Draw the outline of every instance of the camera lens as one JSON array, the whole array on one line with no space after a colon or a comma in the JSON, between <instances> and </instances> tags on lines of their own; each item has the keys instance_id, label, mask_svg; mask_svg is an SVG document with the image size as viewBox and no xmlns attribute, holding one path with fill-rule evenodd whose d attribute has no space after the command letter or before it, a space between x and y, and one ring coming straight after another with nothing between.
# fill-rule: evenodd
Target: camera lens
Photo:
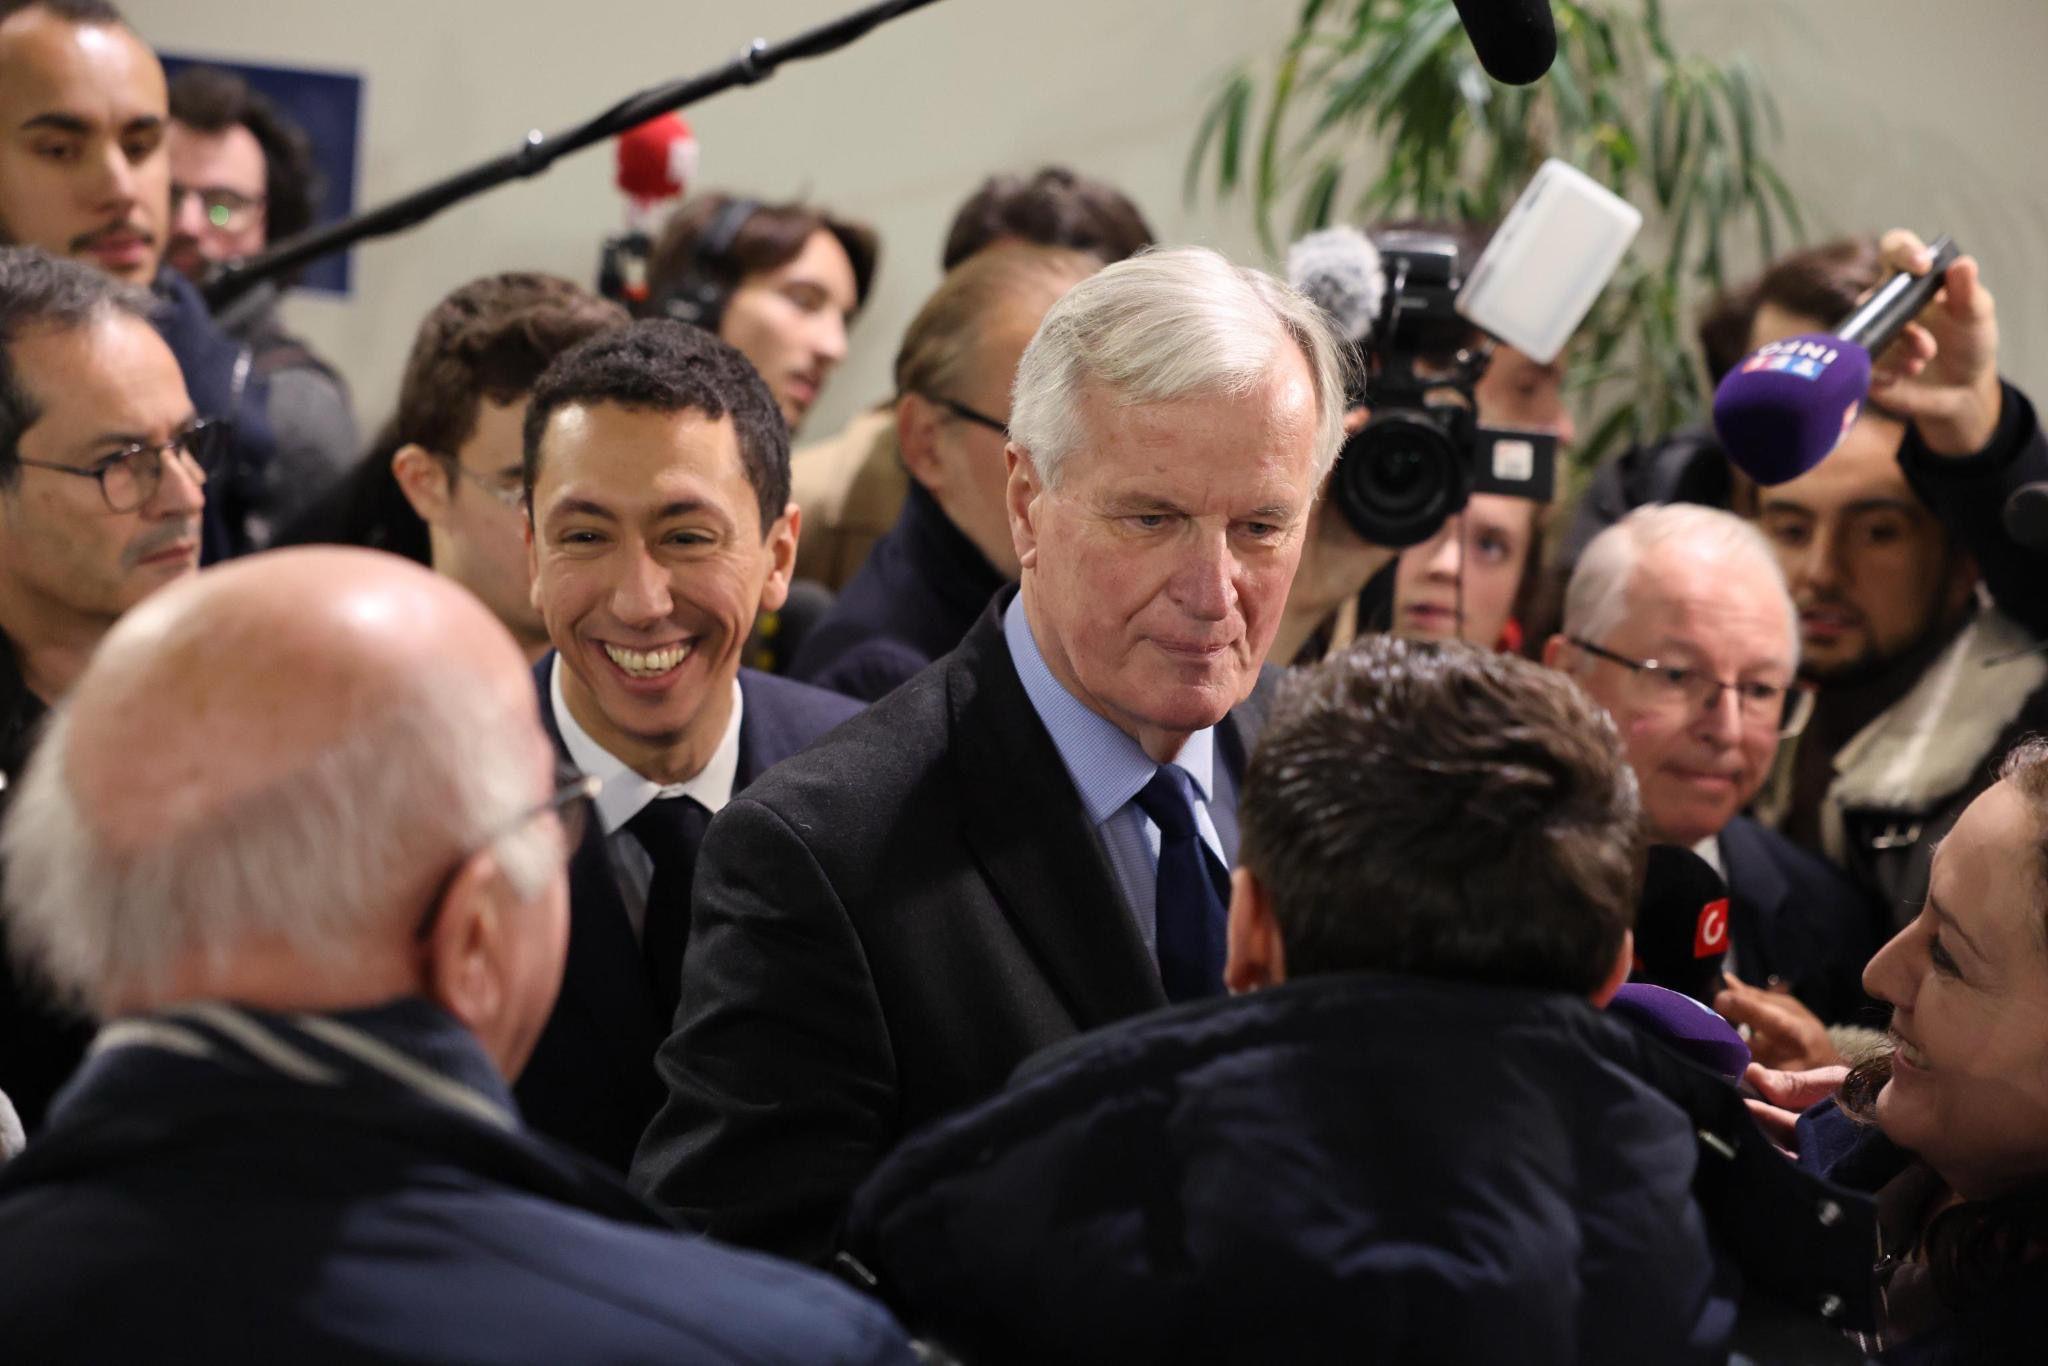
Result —
<instances>
[{"instance_id":1,"label":"camera lens","mask_svg":"<svg viewBox=\"0 0 2048 1366\"><path fill-rule=\"evenodd\" d=\"M1334 495L1339 508L1360 537L1371 543L1398 549L1427 539L1468 499L1470 475L1466 463L1449 434L1424 411L1398 410L1378 413L1370 423L1347 441L1340 455L1334 482Z\"/></svg>"}]
</instances>

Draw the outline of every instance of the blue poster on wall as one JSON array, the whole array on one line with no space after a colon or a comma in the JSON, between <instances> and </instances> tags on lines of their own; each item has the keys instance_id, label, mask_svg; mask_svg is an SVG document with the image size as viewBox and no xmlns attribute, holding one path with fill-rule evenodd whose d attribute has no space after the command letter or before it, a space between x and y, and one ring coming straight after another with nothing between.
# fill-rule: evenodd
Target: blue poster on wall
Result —
<instances>
[{"instance_id":1,"label":"blue poster on wall","mask_svg":"<svg viewBox=\"0 0 2048 1366\"><path fill-rule=\"evenodd\" d=\"M323 226L355 213L362 87L361 77L341 73L258 65L161 53L162 62L170 78L189 66L210 65L236 73L304 129L311 143L325 188L314 220ZM351 253L337 253L308 264L296 286L345 296L350 292Z\"/></svg>"}]
</instances>

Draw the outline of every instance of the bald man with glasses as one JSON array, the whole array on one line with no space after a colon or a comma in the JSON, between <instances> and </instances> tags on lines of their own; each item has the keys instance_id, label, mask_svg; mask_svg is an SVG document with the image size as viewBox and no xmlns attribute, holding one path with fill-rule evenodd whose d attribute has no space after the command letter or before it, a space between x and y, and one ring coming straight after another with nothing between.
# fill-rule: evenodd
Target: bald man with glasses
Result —
<instances>
[{"instance_id":1,"label":"bald man with glasses","mask_svg":"<svg viewBox=\"0 0 2048 1366\"><path fill-rule=\"evenodd\" d=\"M1770 773L1781 742L1800 733L1813 711L1810 686L1798 680L1800 637L1792 600L1771 549L1754 527L1724 510L1674 503L1640 508L1594 539L1580 559L1567 589L1562 631L1546 643L1544 662L1571 674L1612 715L1626 746L1653 841L1688 848L1714 867L1729 887L1729 983L1714 1004L1733 1021L1749 1026L1758 1059L1772 1066L1808 1066L1837 1061L1850 1029L1868 1023L1861 971L1879 942L1879 910L1841 871L1743 814Z\"/></svg>"},{"instance_id":2,"label":"bald man with glasses","mask_svg":"<svg viewBox=\"0 0 2048 1366\"><path fill-rule=\"evenodd\" d=\"M84 263L58 259L36 247L0 248L0 805L26 761L46 711L69 691L104 636L124 613L155 590L198 569L208 474L219 466L222 428L197 414L174 354L152 325L149 296ZM75 1068L91 1035L88 1024L25 993L0 955L0 1085L33 1135L54 1092Z\"/></svg>"}]
</instances>

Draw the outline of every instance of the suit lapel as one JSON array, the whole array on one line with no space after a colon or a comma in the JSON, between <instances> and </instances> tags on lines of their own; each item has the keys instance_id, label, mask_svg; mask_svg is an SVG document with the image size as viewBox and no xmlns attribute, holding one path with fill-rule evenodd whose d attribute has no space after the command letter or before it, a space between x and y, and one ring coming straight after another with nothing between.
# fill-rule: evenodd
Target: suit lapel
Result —
<instances>
[{"instance_id":1,"label":"suit lapel","mask_svg":"<svg viewBox=\"0 0 2048 1366\"><path fill-rule=\"evenodd\" d=\"M1807 965L1798 945L1788 942L1783 914L1792 889L1781 868L1765 847L1760 828L1741 815L1731 820L1720 836L1725 881L1730 892L1730 929L1735 937L1737 955L1764 966L1766 971L1792 979L1801 978ZM1752 967L1750 977L1761 976Z\"/></svg>"},{"instance_id":2,"label":"suit lapel","mask_svg":"<svg viewBox=\"0 0 2048 1366\"><path fill-rule=\"evenodd\" d=\"M1083 1030L1167 1004L1156 967L1144 945L1067 771L1019 681L1002 633L1000 613L1008 594L985 613L947 665L952 757L963 802L963 834L1004 911Z\"/></svg>"}]
</instances>

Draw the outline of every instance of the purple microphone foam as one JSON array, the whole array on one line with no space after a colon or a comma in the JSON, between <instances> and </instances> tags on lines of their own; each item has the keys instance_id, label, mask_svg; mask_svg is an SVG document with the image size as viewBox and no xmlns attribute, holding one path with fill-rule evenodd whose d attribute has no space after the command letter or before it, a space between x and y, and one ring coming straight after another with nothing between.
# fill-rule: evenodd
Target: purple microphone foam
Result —
<instances>
[{"instance_id":1,"label":"purple microphone foam","mask_svg":"<svg viewBox=\"0 0 2048 1366\"><path fill-rule=\"evenodd\" d=\"M1797 477L1820 463L1834 448L1857 415L1869 388L1871 355L1858 344L1830 334L1806 334L1767 344L1746 358L1724 377L1714 394L1713 425L1730 460L1762 485L1775 485Z\"/></svg>"},{"instance_id":2,"label":"purple microphone foam","mask_svg":"<svg viewBox=\"0 0 2048 1366\"><path fill-rule=\"evenodd\" d=\"M1739 1079L1750 1061L1751 1051L1732 1025L1709 1008L1683 994L1640 982L1622 985L1606 1009L1656 1037L1685 1056L1731 1079Z\"/></svg>"}]
</instances>

